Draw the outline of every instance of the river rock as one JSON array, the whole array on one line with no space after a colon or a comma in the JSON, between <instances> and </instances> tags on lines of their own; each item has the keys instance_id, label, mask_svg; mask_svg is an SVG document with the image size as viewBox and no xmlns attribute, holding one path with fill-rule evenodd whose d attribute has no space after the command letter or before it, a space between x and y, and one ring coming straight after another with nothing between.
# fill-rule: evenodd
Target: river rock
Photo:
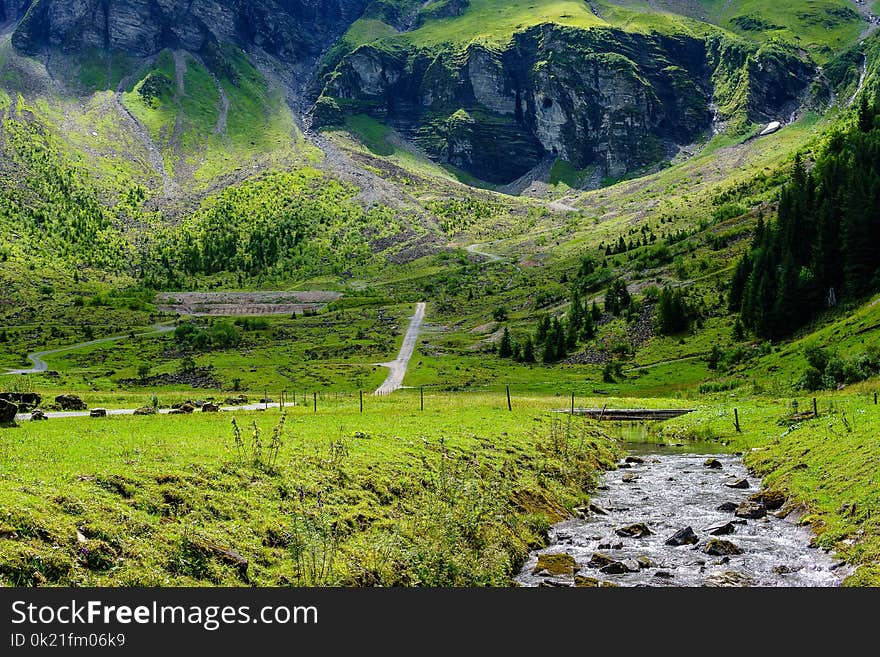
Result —
<instances>
[{"instance_id":1,"label":"river rock","mask_svg":"<svg viewBox=\"0 0 880 657\"><path fill-rule=\"evenodd\" d=\"M621 480L626 483L630 483L635 481L639 479L639 475L629 472L623 475Z\"/></svg>"},{"instance_id":2,"label":"river rock","mask_svg":"<svg viewBox=\"0 0 880 657\"><path fill-rule=\"evenodd\" d=\"M643 464L645 460L640 457L631 455L626 457L625 460L626 463L635 464Z\"/></svg>"},{"instance_id":3,"label":"river rock","mask_svg":"<svg viewBox=\"0 0 880 657\"><path fill-rule=\"evenodd\" d=\"M794 504L785 504L782 509L774 514L778 518L783 519L793 524L799 524L803 517L809 513L809 510L804 503L798 503Z\"/></svg>"},{"instance_id":4,"label":"river rock","mask_svg":"<svg viewBox=\"0 0 880 657\"><path fill-rule=\"evenodd\" d=\"M16 416L18 412L18 407L16 404L0 398L0 426L5 425L14 425Z\"/></svg>"},{"instance_id":5,"label":"river rock","mask_svg":"<svg viewBox=\"0 0 880 657\"><path fill-rule=\"evenodd\" d=\"M653 563L649 557L643 555L636 558L636 560L640 567L646 569L653 567Z\"/></svg>"},{"instance_id":6,"label":"river rock","mask_svg":"<svg viewBox=\"0 0 880 657\"><path fill-rule=\"evenodd\" d=\"M629 572L638 572L641 568L640 563L635 559L625 559L621 562Z\"/></svg>"},{"instance_id":7,"label":"river rock","mask_svg":"<svg viewBox=\"0 0 880 657\"><path fill-rule=\"evenodd\" d=\"M643 523L636 523L628 526L615 529L615 533L619 536L633 538L641 538L652 534L647 525Z\"/></svg>"},{"instance_id":8,"label":"river rock","mask_svg":"<svg viewBox=\"0 0 880 657\"><path fill-rule=\"evenodd\" d=\"M667 579L671 579L675 576L671 572L659 570L654 573L654 577L658 578Z\"/></svg>"},{"instance_id":9,"label":"river rock","mask_svg":"<svg viewBox=\"0 0 880 657\"><path fill-rule=\"evenodd\" d=\"M740 489L746 489L750 487L748 480L744 478L733 478L725 482L725 486L729 488Z\"/></svg>"},{"instance_id":10,"label":"river rock","mask_svg":"<svg viewBox=\"0 0 880 657\"><path fill-rule=\"evenodd\" d=\"M720 539L710 539L703 549L704 553L714 556L723 556L738 555L743 553L742 549L732 542Z\"/></svg>"},{"instance_id":11,"label":"river rock","mask_svg":"<svg viewBox=\"0 0 880 657\"><path fill-rule=\"evenodd\" d=\"M629 570L626 565L622 562L618 561L613 561L600 568L600 572L604 574L616 575L623 574L629 572Z\"/></svg>"},{"instance_id":12,"label":"river rock","mask_svg":"<svg viewBox=\"0 0 880 657\"><path fill-rule=\"evenodd\" d=\"M63 411L83 411L87 410L87 406L83 400L76 395L70 394L64 394L56 397L55 401Z\"/></svg>"},{"instance_id":13,"label":"river rock","mask_svg":"<svg viewBox=\"0 0 880 657\"><path fill-rule=\"evenodd\" d=\"M588 506L588 511L593 514L598 515L608 515L608 511L596 504L590 503Z\"/></svg>"},{"instance_id":14,"label":"river rock","mask_svg":"<svg viewBox=\"0 0 880 657\"><path fill-rule=\"evenodd\" d=\"M619 550L623 548L623 543L621 542L613 543L609 542L605 542L598 545L598 550Z\"/></svg>"},{"instance_id":15,"label":"river rock","mask_svg":"<svg viewBox=\"0 0 880 657\"><path fill-rule=\"evenodd\" d=\"M775 511L783 507L787 499L787 497L782 491L764 490L750 496L749 500L761 503L769 511Z\"/></svg>"},{"instance_id":16,"label":"river rock","mask_svg":"<svg viewBox=\"0 0 880 657\"><path fill-rule=\"evenodd\" d=\"M706 532L711 535L716 536L733 534L735 531L735 524L731 521L723 521L714 524L705 529Z\"/></svg>"},{"instance_id":17,"label":"river rock","mask_svg":"<svg viewBox=\"0 0 880 657\"><path fill-rule=\"evenodd\" d=\"M607 565L616 561L613 557L600 552L594 552L588 564L589 566L595 568L601 568Z\"/></svg>"},{"instance_id":18,"label":"river rock","mask_svg":"<svg viewBox=\"0 0 880 657\"><path fill-rule=\"evenodd\" d=\"M541 581L538 586L540 587L555 588L570 588L571 584L568 582L563 580L559 580L551 578L548 578Z\"/></svg>"},{"instance_id":19,"label":"river rock","mask_svg":"<svg viewBox=\"0 0 880 657\"><path fill-rule=\"evenodd\" d=\"M709 587L746 587L753 586L756 582L751 578L736 571L723 571L710 574L704 581L704 586Z\"/></svg>"},{"instance_id":20,"label":"river rock","mask_svg":"<svg viewBox=\"0 0 880 657\"><path fill-rule=\"evenodd\" d=\"M578 575L574 579L574 586L577 588L595 588L600 586L600 581L595 578Z\"/></svg>"},{"instance_id":21,"label":"river rock","mask_svg":"<svg viewBox=\"0 0 880 657\"><path fill-rule=\"evenodd\" d=\"M762 518L766 516L766 510L763 505L755 502L747 501L739 505L735 512L736 517L754 520Z\"/></svg>"},{"instance_id":22,"label":"river rock","mask_svg":"<svg viewBox=\"0 0 880 657\"><path fill-rule=\"evenodd\" d=\"M545 572L550 576L569 575L577 569L577 562L571 555L564 553L557 553L553 554L542 554L538 555L537 564L531 573L536 575Z\"/></svg>"},{"instance_id":23,"label":"river rock","mask_svg":"<svg viewBox=\"0 0 880 657\"><path fill-rule=\"evenodd\" d=\"M738 507L738 504L734 502L724 502L715 509L722 512L735 512Z\"/></svg>"},{"instance_id":24,"label":"river rock","mask_svg":"<svg viewBox=\"0 0 880 657\"><path fill-rule=\"evenodd\" d=\"M699 540L692 528L689 526L676 532L673 536L666 540L665 544L676 547L687 545L695 545Z\"/></svg>"},{"instance_id":25,"label":"river rock","mask_svg":"<svg viewBox=\"0 0 880 657\"><path fill-rule=\"evenodd\" d=\"M704 466L710 469L722 469L723 465L718 459L710 458L705 461Z\"/></svg>"}]
</instances>

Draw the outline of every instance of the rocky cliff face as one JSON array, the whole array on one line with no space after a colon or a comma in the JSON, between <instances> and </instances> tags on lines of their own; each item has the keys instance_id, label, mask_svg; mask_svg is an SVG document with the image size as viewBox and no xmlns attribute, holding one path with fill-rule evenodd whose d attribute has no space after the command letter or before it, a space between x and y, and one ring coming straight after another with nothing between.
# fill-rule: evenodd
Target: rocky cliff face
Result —
<instances>
[{"instance_id":1,"label":"rocky cliff face","mask_svg":"<svg viewBox=\"0 0 880 657\"><path fill-rule=\"evenodd\" d=\"M9 22L17 20L24 15L31 3L31 0L0 0L0 26Z\"/></svg>"},{"instance_id":2,"label":"rocky cliff face","mask_svg":"<svg viewBox=\"0 0 880 657\"><path fill-rule=\"evenodd\" d=\"M506 183L525 173L547 156L561 157L581 169L596 164L606 176L617 177L664 158L673 145L689 143L710 129L718 94L724 94L724 111L760 120L795 102L811 79L812 68L792 55L760 56L755 47L724 51L721 41L656 35L633 34L611 29L583 30L543 24L515 35L510 45L497 50L474 44L463 52L363 46L344 58L329 77L316 115L319 122L333 122L346 112L368 114L389 122L439 160L449 162L491 182Z\"/></svg>"},{"instance_id":3,"label":"rocky cliff face","mask_svg":"<svg viewBox=\"0 0 880 657\"><path fill-rule=\"evenodd\" d=\"M34 0L33 5L13 36L13 43L22 53L35 54L48 48L57 48L69 53L91 48L123 52L137 56L150 56L167 47L198 51L210 40L234 42L246 48L258 48L288 63L314 59L339 37L362 13L369 0ZM15 0L0 0L10 5Z\"/></svg>"}]
</instances>

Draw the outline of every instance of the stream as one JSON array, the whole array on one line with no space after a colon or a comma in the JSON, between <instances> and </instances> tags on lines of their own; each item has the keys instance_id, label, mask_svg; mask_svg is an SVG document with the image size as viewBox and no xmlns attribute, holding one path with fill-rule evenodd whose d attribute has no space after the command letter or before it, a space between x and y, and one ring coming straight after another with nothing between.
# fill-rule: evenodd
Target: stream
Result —
<instances>
[{"instance_id":1,"label":"stream","mask_svg":"<svg viewBox=\"0 0 880 657\"><path fill-rule=\"evenodd\" d=\"M754 520L736 516L735 506L744 514L742 504L761 489L760 479L750 475L739 456L718 453L719 445L710 443L667 446L645 443L628 443L629 455L621 468L607 472L583 517L562 522L550 529L550 546L532 553L515 581L522 586L594 586L598 585L695 587L700 586L827 587L838 586L851 569L821 550L810 547L811 530L797 524L804 511L797 509L782 519L771 509L753 509ZM538 556L562 553L572 556L577 563L573 569L569 559L564 573L551 574L547 568L537 570ZM686 543L677 547L666 543L674 534L690 526L693 532ZM629 533L642 534L641 522L650 533L641 537L621 535L618 531L635 526ZM749 488L733 488L726 485L745 479ZM705 553L709 541L721 541L712 545L714 554Z\"/></svg>"}]
</instances>

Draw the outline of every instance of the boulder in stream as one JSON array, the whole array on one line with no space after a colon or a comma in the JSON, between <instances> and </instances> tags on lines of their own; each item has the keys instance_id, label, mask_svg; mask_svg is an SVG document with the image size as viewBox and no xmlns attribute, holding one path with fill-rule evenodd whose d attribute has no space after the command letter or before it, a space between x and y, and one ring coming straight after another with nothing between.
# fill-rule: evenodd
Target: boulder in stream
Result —
<instances>
[{"instance_id":1,"label":"boulder in stream","mask_svg":"<svg viewBox=\"0 0 880 657\"><path fill-rule=\"evenodd\" d=\"M726 502L716 507L716 511L727 512L735 512L738 507L738 504L734 502Z\"/></svg>"},{"instance_id":2,"label":"boulder in stream","mask_svg":"<svg viewBox=\"0 0 880 657\"><path fill-rule=\"evenodd\" d=\"M709 534L715 536L734 534L735 530L735 524L731 521L723 521L714 524L706 528L705 531Z\"/></svg>"},{"instance_id":3,"label":"boulder in stream","mask_svg":"<svg viewBox=\"0 0 880 657\"><path fill-rule=\"evenodd\" d=\"M709 458L704 462L704 466L710 469L723 469L723 464L717 459L713 458Z\"/></svg>"},{"instance_id":4,"label":"boulder in stream","mask_svg":"<svg viewBox=\"0 0 880 657\"><path fill-rule=\"evenodd\" d=\"M629 570L626 565L622 562L618 561L613 561L600 568L600 572L604 574L608 574L615 575L623 574L629 572Z\"/></svg>"},{"instance_id":5,"label":"boulder in stream","mask_svg":"<svg viewBox=\"0 0 880 657\"><path fill-rule=\"evenodd\" d=\"M739 505L735 511L735 515L740 518L755 520L766 516L766 508L761 504L756 502L748 501Z\"/></svg>"},{"instance_id":6,"label":"boulder in stream","mask_svg":"<svg viewBox=\"0 0 880 657\"><path fill-rule=\"evenodd\" d=\"M577 588L596 588L600 586L600 582L598 579L581 575L577 575L574 579L574 586Z\"/></svg>"},{"instance_id":7,"label":"boulder in stream","mask_svg":"<svg viewBox=\"0 0 880 657\"><path fill-rule=\"evenodd\" d=\"M625 460L626 463L635 464L643 464L645 460L640 457L631 455L626 457Z\"/></svg>"},{"instance_id":8,"label":"boulder in stream","mask_svg":"<svg viewBox=\"0 0 880 657\"><path fill-rule=\"evenodd\" d=\"M748 480L744 478L733 478L725 481L725 485L729 488L738 489L748 489L750 486Z\"/></svg>"},{"instance_id":9,"label":"boulder in stream","mask_svg":"<svg viewBox=\"0 0 880 657\"><path fill-rule=\"evenodd\" d=\"M693 545L697 543L699 539L693 531L692 527L688 526L676 532L673 536L666 540L665 544L676 547L687 545Z\"/></svg>"},{"instance_id":10,"label":"boulder in stream","mask_svg":"<svg viewBox=\"0 0 880 657\"><path fill-rule=\"evenodd\" d=\"M588 565L594 568L601 568L607 565L616 561L613 557L600 552L594 552L588 564Z\"/></svg>"},{"instance_id":11,"label":"boulder in stream","mask_svg":"<svg viewBox=\"0 0 880 657\"><path fill-rule=\"evenodd\" d=\"M726 556L739 555L743 553L743 550L738 546L732 542L720 539L710 539L703 549L704 553L714 556Z\"/></svg>"},{"instance_id":12,"label":"boulder in stream","mask_svg":"<svg viewBox=\"0 0 880 657\"><path fill-rule=\"evenodd\" d=\"M634 473L628 472L623 475L621 480L626 483L630 483L635 481L639 479L639 476Z\"/></svg>"},{"instance_id":13,"label":"boulder in stream","mask_svg":"<svg viewBox=\"0 0 880 657\"><path fill-rule=\"evenodd\" d=\"M756 583L752 578L736 571L722 571L712 573L704 580L704 586L711 587L747 587L752 586Z\"/></svg>"},{"instance_id":14,"label":"boulder in stream","mask_svg":"<svg viewBox=\"0 0 880 657\"><path fill-rule=\"evenodd\" d=\"M615 529L615 532L618 536L632 538L640 538L653 534L645 523L635 523L627 526Z\"/></svg>"},{"instance_id":15,"label":"boulder in stream","mask_svg":"<svg viewBox=\"0 0 880 657\"><path fill-rule=\"evenodd\" d=\"M649 557L643 555L636 558L636 560L640 567L646 569L655 566Z\"/></svg>"},{"instance_id":16,"label":"boulder in stream","mask_svg":"<svg viewBox=\"0 0 880 657\"><path fill-rule=\"evenodd\" d=\"M578 568L576 560L571 555L564 553L557 553L553 554L542 554L538 555L537 564L531 573L535 575L545 573L550 576L569 575Z\"/></svg>"},{"instance_id":17,"label":"boulder in stream","mask_svg":"<svg viewBox=\"0 0 880 657\"><path fill-rule=\"evenodd\" d=\"M774 511L783 507L788 497L783 492L776 490L764 490L750 496L748 500L760 503L769 511Z\"/></svg>"}]
</instances>

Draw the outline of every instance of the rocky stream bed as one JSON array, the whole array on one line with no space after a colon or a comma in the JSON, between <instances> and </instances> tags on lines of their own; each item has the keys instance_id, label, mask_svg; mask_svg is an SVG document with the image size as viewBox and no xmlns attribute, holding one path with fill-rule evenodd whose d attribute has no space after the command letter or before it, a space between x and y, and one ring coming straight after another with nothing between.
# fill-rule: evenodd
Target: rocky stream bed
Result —
<instances>
[{"instance_id":1,"label":"rocky stream bed","mask_svg":"<svg viewBox=\"0 0 880 657\"><path fill-rule=\"evenodd\" d=\"M749 475L741 457L732 455L684 453L652 446L633 446L630 454L617 470L608 472L590 506L580 510L581 517L563 522L550 529L550 546L532 554L515 580L523 586L714 586L829 587L838 586L848 573L848 567L821 550L811 547L811 530L798 524L807 509L790 502L780 495L761 491L759 479Z\"/></svg>"}]
</instances>

